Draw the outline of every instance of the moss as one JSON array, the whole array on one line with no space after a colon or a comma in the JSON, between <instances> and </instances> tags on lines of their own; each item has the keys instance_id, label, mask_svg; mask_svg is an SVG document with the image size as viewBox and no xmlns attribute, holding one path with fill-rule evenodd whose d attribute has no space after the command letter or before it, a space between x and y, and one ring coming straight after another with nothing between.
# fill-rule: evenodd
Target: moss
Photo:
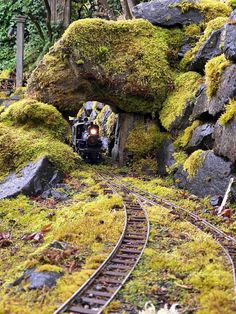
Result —
<instances>
[{"instance_id":1,"label":"moss","mask_svg":"<svg viewBox=\"0 0 236 314\"><path fill-rule=\"evenodd\" d=\"M148 22L141 19L113 21L107 21L100 19L84 19L72 23L66 31L62 38L44 58L38 67L33 73L29 83L28 93L37 98L53 104L59 107L61 111L72 110L76 107L79 111L80 102L90 99L98 100L102 99L128 112L153 112L159 110L168 92L168 88L172 75L168 57L174 55L182 43L182 33L179 29L172 31L153 26ZM72 66L72 61L79 64ZM70 86L66 83L70 80Z\"/></svg>"},{"instance_id":2,"label":"moss","mask_svg":"<svg viewBox=\"0 0 236 314\"><path fill-rule=\"evenodd\" d=\"M152 122L148 124L141 123L137 124L135 128L130 132L126 143L125 149L129 152L133 153L135 159L142 157L146 157L147 153L152 153L158 146L161 143L163 134L161 133L160 132L155 122Z\"/></svg>"},{"instance_id":3,"label":"moss","mask_svg":"<svg viewBox=\"0 0 236 314\"><path fill-rule=\"evenodd\" d=\"M142 158L135 161L132 165L132 170L141 175L142 174L148 174L152 173L153 175L157 173L158 168L158 164L156 158L150 157L145 157L147 158Z\"/></svg>"},{"instance_id":4,"label":"moss","mask_svg":"<svg viewBox=\"0 0 236 314\"><path fill-rule=\"evenodd\" d=\"M47 264L43 264L45 265L41 265L36 268L36 272L56 272L60 273L64 271L63 270L62 268L55 265Z\"/></svg>"},{"instance_id":5,"label":"moss","mask_svg":"<svg viewBox=\"0 0 236 314\"><path fill-rule=\"evenodd\" d=\"M182 73L176 75L174 82L175 89L169 95L167 99L164 103L163 108L160 113L160 117L162 125L168 130L171 128L171 124L179 117L183 114L182 113L186 106L187 102L192 100L194 97L197 89L201 82L201 75L195 72L188 72Z\"/></svg>"},{"instance_id":6,"label":"moss","mask_svg":"<svg viewBox=\"0 0 236 314\"><path fill-rule=\"evenodd\" d=\"M0 80L3 79L8 79L12 71L11 70L5 69L6 70L2 70L0 73Z\"/></svg>"},{"instance_id":7,"label":"moss","mask_svg":"<svg viewBox=\"0 0 236 314\"><path fill-rule=\"evenodd\" d=\"M195 176L199 168L200 168L204 161L205 156L203 151L200 149L195 151L188 157L188 159L184 162L183 169L188 172L189 177L191 177Z\"/></svg>"},{"instance_id":8,"label":"moss","mask_svg":"<svg viewBox=\"0 0 236 314\"><path fill-rule=\"evenodd\" d=\"M227 24L228 18L224 17L215 17L217 18L211 20L208 22L204 31L204 33L199 39L195 46L185 54L183 59L181 61L181 66L182 68L186 68L191 62L194 58L196 54L208 38L212 32L223 27L226 22ZM186 33L188 29L189 28L186 28ZM192 25L188 26L191 27Z\"/></svg>"},{"instance_id":9,"label":"moss","mask_svg":"<svg viewBox=\"0 0 236 314\"><path fill-rule=\"evenodd\" d=\"M181 8L183 12L187 12L191 9L196 9L202 12L204 17L204 22L208 22L213 19L219 17L228 17L231 11L230 7L227 4L217 0L201 0L197 1L184 1L179 4L176 6Z\"/></svg>"},{"instance_id":10,"label":"moss","mask_svg":"<svg viewBox=\"0 0 236 314\"><path fill-rule=\"evenodd\" d=\"M205 67L206 79L206 84L207 90L206 88L208 98L210 98L215 95L216 92L218 88L221 78L221 76L226 67L230 66L230 61L226 60L226 59L223 53L222 55L216 57L208 61Z\"/></svg>"},{"instance_id":11,"label":"moss","mask_svg":"<svg viewBox=\"0 0 236 314\"><path fill-rule=\"evenodd\" d=\"M54 134L48 130L38 129L31 129L27 130L22 127L7 126L6 124L0 123L0 174L2 175L6 174L10 171L15 170L17 171L21 169L30 161L34 161L43 156L48 156L51 161L61 170L67 172L71 170L75 167L76 156L70 147L55 138Z\"/></svg>"},{"instance_id":12,"label":"moss","mask_svg":"<svg viewBox=\"0 0 236 314\"><path fill-rule=\"evenodd\" d=\"M198 37L201 31L201 29L199 25L195 24L191 24L184 27L184 32L187 37Z\"/></svg>"},{"instance_id":13,"label":"moss","mask_svg":"<svg viewBox=\"0 0 236 314\"><path fill-rule=\"evenodd\" d=\"M50 105L39 102L35 100L29 99L23 99L23 100L16 102L7 108L4 112L0 117L0 120L4 122L9 121L11 125L22 126L24 125L26 129L33 128L45 128L49 130L54 135L58 138L62 139L66 137L68 126L66 122L63 118L61 114L56 110L56 108Z\"/></svg>"},{"instance_id":14,"label":"moss","mask_svg":"<svg viewBox=\"0 0 236 314\"><path fill-rule=\"evenodd\" d=\"M226 104L226 109L224 113L220 116L219 121L220 124L223 125L227 124L231 119L233 119L236 113L236 101L234 100L230 100L228 104Z\"/></svg>"},{"instance_id":15,"label":"moss","mask_svg":"<svg viewBox=\"0 0 236 314\"><path fill-rule=\"evenodd\" d=\"M186 128L183 133L179 136L175 142L175 144L177 147L181 147L183 148L187 146L190 140L195 129L200 125L200 121L196 120L192 123L192 125Z\"/></svg>"}]
</instances>

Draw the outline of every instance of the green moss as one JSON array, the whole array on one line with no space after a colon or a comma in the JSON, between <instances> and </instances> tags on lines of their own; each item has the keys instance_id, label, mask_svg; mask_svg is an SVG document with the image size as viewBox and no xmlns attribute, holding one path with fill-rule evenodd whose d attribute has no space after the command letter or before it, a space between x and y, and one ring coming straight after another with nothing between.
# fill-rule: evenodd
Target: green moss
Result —
<instances>
[{"instance_id":1,"label":"green moss","mask_svg":"<svg viewBox=\"0 0 236 314\"><path fill-rule=\"evenodd\" d=\"M43 264L45 265L41 265L36 268L36 272L56 272L60 273L64 271L63 270L61 267L55 265L47 264Z\"/></svg>"},{"instance_id":2,"label":"green moss","mask_svg":"<svg viewBox=\"0 0 236 314\"><path fill-rule=\"evenodd\" d=\"M22 127L18 127L8 126L2 123L0 125L0 174L3 175L13 170L19 170L30 161L33 161L43 156L48 156L51 161L56 164L60 170L68 172L75 167L76 156L70 147L55 138L54 134L47 130L39 129L31 129L27 130Z\"/></svg>"},{"instance_id":3,"label":"green moss","mask_svg":"<svg viewBox=\"0 0 236 314\"><path fill-rule=\"evenodd\" d=\"M23 99L23 100L16 102L7 108L4 112L0 117L0 120L5 122L8 121L13 125L20 126L25 126L26 129L33 128L45 128L47 129L58 138L62 139L66 137L68 125L61 115L56 109L56 108L50 105L39 102L35 100L29 99Z\"/></svg>"},{"instance_id":4,"label":"green moss","mask_svg":"<svg viewBox=\"0 0 236 314\"><path fill-rule=\"evenodd\" d=\"M236 8L236 0L228 0L229 5L234 9Z\"/></svg>"},{"instance_id":5,"label":"green moss","mask_svg":"<svg viewBox=\"0 0 236 314\"><path fill-rule=\"evenodd\" d=\"M236 113L236 101L234 100L230 100L228 104L226 104L226 109L224 113L220 116L219 121L220 124L223 125L227 124L231 119L233 119Z\"/></svg>"},{"instance_id":6,"label":"green moss","mask_svg":"<svg viewBox=\"0 0 236 314\"><path fill-rule=\"evenodd\" d=\"M221 76L226 67L230 66L230 61L226 60L226 59L223 53L222 55L216 57L208 61L205 67L206 78L207 94L208 98L211 98L216 92L218 88L220 82Z\"/></svg>"},{"instance_id":7,"label":"green moss","mask_svg":"<svg viewBox=\"0 0 236 314\"><path fill-rule=\"evenodd\" d=\"M177 147L181 147L183 148L187 146L192 136L194 130L200 125L200 121L197 120L193 122L192 125L185 129L183 133L179 136L175 142L175 144Z\"/></svg>"},{"instance_id":8,"label":"green moss","mask_svg":"<svg viewBox=\"0 0 236 314\"><path fill-rule=\"evenodd\" d=\"M148 22L141 19L113 21L107 21L100 19L87 19L76 21L69 26L62 38L44 58L33 74L29 82L28 93L37 98L54 104L59 107L61 111L79 109L80 102L90 99L106 99L110 103L128 112L153 112L159 110L168 93L168 87L171 81L172 74L169 62L182 43L182 30L176 30L172 31L153 26ZM72 59L77 65L72 66ZM70 87L65 83L70 80ZM88 69L91 69L88 76Z\"/></svg>"},{"instance_id":9,"label":"green moss","mask_svg":"<svg viewBox=\"0 0 236 314\"><path fill-rule=\"evenodd\" d=\"M201 82L201 75L195 72L188 72L184 73L177 74L174 81L175 87L173 91L169 95L167 99L164 103L163 108L160 113L160 117L162 125L168 130L171 128L171 124L179 117L183 114L182 113L186 106L187 102L192 100L198 87Z\"/></svg>"},{"instance_id":10,"label":"green moss","mask_svg":"<svg viewBox=\"0 0 236 314\"><path fill-rule=\"evenodd\" d=\"M153 152L158 146L161 142L163 138L163 133L160 133L160 132L155 122L153 122L146 125L144 123L140 123L130 132L127 140L125 149L130 152L134 154L135 158L145 157L147 154Z\"/></svg>"},{"instance_id":11,"label":"green moss","mask_svg":"<svg viewBox=\"0 0 236 314\"><path fill-rule=\"evenodd\" d=\"M187 12L191 9L195 9L200 10L203 14L205 23L215 18L220 17L226 17L230 15L231 9L227 4L217 0L200 0L198 1L184 1L177 5L177 6L181 8L183 12Z\"/></svg>"},{"instance_id":12,"label":"green moss","mask_svg":"<svg viewBox=\"0 0 236 314\"><path fill-rule=\"evenodd\" d=\"M199 39L195 46L185 54L183 59L181 61L181 66L182 68L186 68L191 62L194 58L196 54L212 32L223 27L224 25L228 20L228 18L224 17L216 17L216 18L209 21L206 26L204 33ZM193 27L193 29L194 30L195 28L191 25L186 28L186 36L189 28L191 33Z\"/></svg>"},{"instance_id":13,"label":"green moss","mask_svg":"<svg viewBox=\"0 0 236 314\"><path fill-rule=\"evenodd\" d=\"M199 25L195 24L191 24L184 27L184 32L187 37L198 37L201 31L201 29Z\"/></svg>"},{"instance_id":14,"label":"green moss","mask_svg":"<svg viewBox=\"0 0 236 314\"><path fill-rule=\"evenodd\" d=\"M195 151L187 158L188 159L184 162L183 169L188 172L189 177L191 177L195 176L198 170L201 166L203 163L205 158L204 151L200 149Z\"/></svg>"}]
</instances>

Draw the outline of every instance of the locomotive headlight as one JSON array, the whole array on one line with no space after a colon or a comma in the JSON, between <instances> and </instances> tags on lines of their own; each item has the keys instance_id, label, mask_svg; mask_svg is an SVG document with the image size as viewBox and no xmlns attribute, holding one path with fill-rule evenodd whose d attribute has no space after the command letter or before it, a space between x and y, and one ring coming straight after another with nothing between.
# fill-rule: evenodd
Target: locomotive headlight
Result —
<instances>
[{"instance_id":1,"label":"locomotive headlight","mask_svg":"<svg viewBox=\"0 0 236 314\"><path fill-rule=\"evenodd\" d=\"M93 135L97 135L97 129L95 128L91 128L90 130L90 134Z\"/></svg>"}]
</instances>

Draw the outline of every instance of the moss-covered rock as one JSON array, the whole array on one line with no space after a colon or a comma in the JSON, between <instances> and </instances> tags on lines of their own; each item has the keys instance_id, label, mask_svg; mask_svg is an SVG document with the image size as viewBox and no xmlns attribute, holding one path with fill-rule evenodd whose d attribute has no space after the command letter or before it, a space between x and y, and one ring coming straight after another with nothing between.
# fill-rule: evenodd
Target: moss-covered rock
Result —
<instances>
[{"instance_id":1,"label":"moss-covered rock","mask_svg":"<svg viewBox=\"0 0 236 314\"><path fill-rule=\"evenodd\" d=\"M127 112L153 112L158 110L166 97L171 79L171 71L168 60L168 56L172 55L170 50L175 49L181 45L181 30L172 31L154 27L150 23L143 20L119 21L107 21L99 19L87 19L77 21L71 24L64 34L62 38L44 58L32 75L28 87L28 94L38 99L55 105L60 111L77 112L81 106L81 101L96 100L118 107Z\"/></svg>"},{"instance_id":2,"label":"moss-covered rock","mask_svg":"<svg viewBox=\"0 0 236 314\"><path fill-rule=\"evenodd\" d=\"M64 139L66 137L68 125L59 112L56 108L51 105L46 104L30 99L23 99L23 100L16 102L7 108L0 116L0 121L5 122L9 122L13 126L24 126L25 129L36 128L43 128L47 129L58 138Z\"/></svg>"},{"instance_id":3,"label":"moss-covered rock","mask_svg":"<svg viewBox=\"0 0 236 314\"><path fill-rule=\"evenodd\" d=\"M230 61L226 60L224 54L221 55L212 59L207 63L205 68L206 76L207 95L209 99L210 98L215 95L215 94L218 89L221 80L221 76L224 70L230 65Z\"/></svg>"},{"instance_id":4,"label":"moss-covered rock","mask_svg":"<svg viewBox=\"0 0 236 314\"><path fill-rule=\"evenodd\" d=\"M189 115L191 114L191 110L187 110L195 96L195 94L201 82L201 75L195 72L187 72L185 73L181 73L176 76L174 82L174 90L170 93L168 97L164 103L163 108L160 113L160 117L162 125L168 130L175 128L183 124L181 118L183 117L188 120Z\"/></svg>"}]
</instances>

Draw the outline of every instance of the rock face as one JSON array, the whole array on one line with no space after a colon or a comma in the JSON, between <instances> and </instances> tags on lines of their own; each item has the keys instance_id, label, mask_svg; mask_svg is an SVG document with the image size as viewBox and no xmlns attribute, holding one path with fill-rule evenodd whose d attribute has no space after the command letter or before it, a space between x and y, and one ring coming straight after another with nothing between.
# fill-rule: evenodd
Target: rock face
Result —
<instances>
[{"instance_id":1,"label":"rock face","mask_svg":"<svg viewBox=\"0 0 236 314\"><path fill-rule=\"evenodd\" d=\"M219 86L215 95L209 99L206 94L206 89L202 86L200 92L199 90L199 95L194 105L192 117L197 118L205 114L208 114L212 116L215 116L223 111L226 103L231 99L236 99L236 65L234 64L225 69L221 76Z\"/></svg>"},{"instance_id":2,"label":"rock face","mask_svg":"<svg viewBox=\"0 0 236 314\"><path fill-rule=\"evenodd\" d=\"M213 135L212 137L214 130L214 124L208 123L207 123L197 127L193 132L192 136L187 146L187 150L190 152L194 152L193 151L201 148L202 149L206 149L208 150L213 148L213 142L214 144Z\"/></svg>"},{"instance_id":3,"label":"rock face","mask_svg":"<svg viewBox=\"0 0 236 314\"><path fill-rule=\"evenodd\" d=\"M142 18L147 20L153 24L156 25L167 27L183 25L194 23L196 24L200 23L203 19L201 12L195 9L186 10L182 10L177 6L184 2L183 0L156 0L144 3L141 3L134 7L133 13L136 18Z\"/></svg>"},{"instance_id":4,"label":"rock face","mask_svg":"<svg viewBox=\"0 0 236 314\"><path fill-rule=\"evenodd\" d=\"M72 116L77 113L85 101L94 100L104 103L127 112L147 113L159 110L168 93L168 84L171 80L172 74L169 63L168 54L170 43L173 36L164 29L158 28L143 20L117 21L106 21L102 19L84 19L72 23L61 38L43 59L33 73L29 81L27 95L39 99L56 106L60 111ZM176 39L177 47L181 45L181 40ZM179 29L178 37L182 33Z\"/></svg>"},{"instance_id":5,"label":"rock face","mask_svg":"<svg viewBox=\"0 0 236 314\"><path fill-rule=\"evenodd\" d=\"M226 157L233 162L235 162L236 160L236 116L234 116L234 118L224 125L223 126L218 123L216 125L214 135L215 140L214 151L217 154Z\"/></svg>"},{"instance_id":6,"label":"rock face","mask_svg":"<svg viewBox=\"0 0 236 314\"><path fill-rule=\"evenodd\" d=\"M28 164L19 174L13 173L6 177L3 182L0 183L0 199L14 197L20 194L31 195L36 195L42 193L46 189L51 186L55 185L57 183L61 180L63 176L59 173L53 164L49 161L47 157L43 157L36 162Z\"/></svg>"},{"instance_id":7,"label":"rock face","mask_svg":"<svg viewBox=\"0 0 236 314\"><path fill-rule=\"evenodd\" d=\"M175 173L174 178L178 187L185 188L189 190L192 193L200 197L213 196L218 195L223 196L227 188L230 179L232 175L232 163L226 161L220 157L216 156L213 152L210 151L205 153L205 158L202 165L198 170L195 176L191 178L189 178L187 173L181 168Z\"/></svg>"},{"instance_id":8,"label":"rock face","mask_svg":"<svg viewBox=\"0 0 236 314\"><path fill-rule=\"evenodd\" d=\"M225 28L224 41L224 46L223 50L226 58L234 62L236 62L236 40L235 42L236 34L236 10L234 10L231 15L230 17L230 21L226 24Z\"/></svg>"},{"instance_id":9,"label":"rock face","mask_svg":"<svg viewBox=\"0 0 236 314\"><path fill-rule=\"evenodd\" d=\"M164 139L162 142L160 147L157 152L157 158L158 170L158 174L161 176L165 176L169 173L167 173L167 168L174 164L175 162L173 155L174 153L174 147L173 142L169 139Z\"/></svg>"},{"instance_id":10,"label":"rock face","mask_svg":"<svg viewBox=\"0 0 236 314\"><path fill-rule=\"evenodd\" d=\"M189 67L189 70L195 71L204 72L204 69L206 62L215 57L220 55L222 52L220 45L221 45L222 29L220 29L212 32L208 38L198 51L194 58Z\"/></svg>"}]
</instances>

